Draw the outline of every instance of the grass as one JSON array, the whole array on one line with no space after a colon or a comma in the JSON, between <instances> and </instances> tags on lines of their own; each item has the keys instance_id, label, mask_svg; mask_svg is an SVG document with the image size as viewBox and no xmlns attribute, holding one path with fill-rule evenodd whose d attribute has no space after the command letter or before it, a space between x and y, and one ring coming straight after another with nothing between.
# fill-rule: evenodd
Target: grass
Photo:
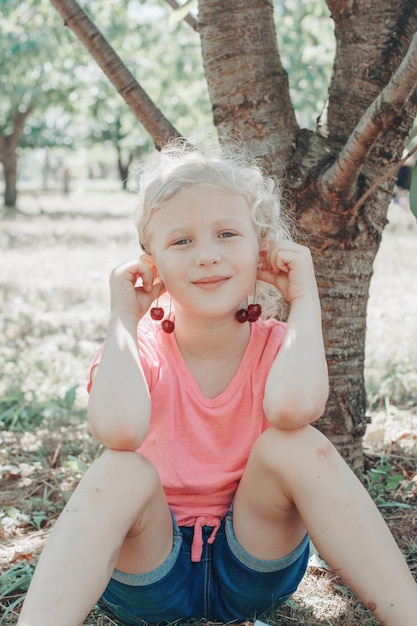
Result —
<instances>
[{"instance_id":1,"label":"grass","mask_svg":"<svg viewBox=\"0 0 417 626\"><path fill-rule=\"evenodd\" d=\"M119 191L108 181L105 188L91 188L91 183L76 187L67 198L56 193L25 193L20 197L21 213L5 213L0 223L0 295L2 306L0 317L0 428L0 613L3 624L13 624L46 536L85 469L100 452L100 446L88 435L85 423L86 375L92 354L104 337L108 307L108 274L112 267L139 253L131 218L135 197ZM392 530L413 571L417 571L417 543L415 539L417 484L415 468L417 452L417 303L414 285L417 273L416 224L408 208L397 204L391 208L390 218L376 262L370 297L366 354L366 378L370 411L372 419L364 440L367 470L364 481ZM335 574L319 564L310 568L298 591L287 605L264 618L271 625L375 625L375 621ZM90 626L103 626L116 623L94 610L84 623Z\"/></svg>"}]
</instances>

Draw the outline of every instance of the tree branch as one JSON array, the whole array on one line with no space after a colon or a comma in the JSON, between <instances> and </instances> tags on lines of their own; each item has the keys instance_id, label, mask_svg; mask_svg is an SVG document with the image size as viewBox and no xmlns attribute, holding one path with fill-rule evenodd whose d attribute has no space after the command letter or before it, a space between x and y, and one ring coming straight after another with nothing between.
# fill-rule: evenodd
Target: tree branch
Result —
<instances>
[{"instance_id":1,"label":"tree branch","mask_svg":"<svg viewBox=\"0 0 417 626\"><path fill-rule=\"evenodd\" d=\"M356 212L359 207L363 205L367 198L386 180L391 177L394 173L398 171L403 164L413 155L417 152L417 146L416 146L408 152L401 160L392 167L380 178L362 195L352 208L352 212Z\"/></svg>"},{"instance_id":2,"label":"tree branch","mask_svg":"<svg viewBox=\"0 0 417 626\"><path fill-rule=\"evenodd\" d=\"M183 21L187 22L197 33L198 31L198 20L190 13L188 14L187 14ZM165 1L174 11L180 9L182 6L175 0L165 0Z\"/></svg>"},{"instance_id":3,"label":"tree branch","mask_svg":"<svg viewBox=\"0 0 417 626\"><path fill-rule=\"evenodd\" d=\"M417 64L417 32L412 40L407 53L398 69L388 84L367 110L353 131L334 163L324 174L322 178L322 195L330 201L343 198L348 200L353 194L356 181L362 166L378 138L385 132L398 126L401 122L403 115L403 106L416 88Z\"/></svg>"},{"instance_id":4,"label":"tree branch","mask_svg":"<svg viewBox=\"0 0 417 626\"><path fill-rule=\"evenodd\" d=\"M165 117L156 105L149 97L101 33L75 0L50 0L62 17L65 23L77 36L123 98L129 107L153 139L158 149L171 138L182 136Z\"/></svg>"}]
</instances>

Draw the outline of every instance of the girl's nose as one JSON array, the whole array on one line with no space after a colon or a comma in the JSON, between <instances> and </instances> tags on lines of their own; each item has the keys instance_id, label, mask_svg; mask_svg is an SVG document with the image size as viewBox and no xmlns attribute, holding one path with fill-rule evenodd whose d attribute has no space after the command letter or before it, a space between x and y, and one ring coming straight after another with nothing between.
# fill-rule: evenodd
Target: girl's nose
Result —
<instances>
[{"instance_id":1,"label":"girl's nose","mask_svg":"<svg viewBox=\"0 0 417 626\"><path fill-rule=\"evenodd\" d=\"M220 257L219 252L217 246L213 243L205 243L200 246L197 253L196 260L197 264L201 266L207 265L211 265L216 264L220 262Z\"/></svg>"}]
</instances>

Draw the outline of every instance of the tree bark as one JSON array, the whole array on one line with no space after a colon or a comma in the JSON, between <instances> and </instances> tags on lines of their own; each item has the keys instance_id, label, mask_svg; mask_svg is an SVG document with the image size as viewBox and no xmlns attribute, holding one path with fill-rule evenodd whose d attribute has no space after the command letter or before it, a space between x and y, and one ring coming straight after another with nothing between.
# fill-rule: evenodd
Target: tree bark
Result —
<instances>
[{"instance_id":1,"label":"tree bark","mask_svg":"<svg viewBox=\"0 0 417 626\"><path fill-rule=\"evenodd\" d=\"M333 143L341 147L345 142L368 107L378 96L396 70L405 54L411 39L416 30L417 6L414 0L382 0L376 3L371 0L326 0L335 24L335 33L337 48L328 95L329 100L328 115L328 131Z\"/></svg>"},{"instance_id":2,"label":"tree bark","mask_svg":"<svg viewBox=\"0 0 417 626\"><path fill-rule=\"evenodd\" d=\"M269 0L237 0L221 3L216 0L199 0L199 25L204 65L213 112L214 123L221 138L234 137L242 138L246 143L253 142L253 151L274 158L277 175L282 175L289 163L293 152L293 141L298 128L289 93L288 76L282 65L279 57L273 17L273 3Z\"/></svg>"}]
</instances>

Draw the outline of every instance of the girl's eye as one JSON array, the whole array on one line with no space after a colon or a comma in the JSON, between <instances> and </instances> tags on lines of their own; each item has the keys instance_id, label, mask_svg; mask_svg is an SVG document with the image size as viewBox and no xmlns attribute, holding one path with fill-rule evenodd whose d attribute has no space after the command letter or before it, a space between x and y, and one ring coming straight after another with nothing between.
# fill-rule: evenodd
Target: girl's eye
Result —
<instances>
[{"instance_id":1,"label":"girl's eye","mask_svg":"<svg viewBox=\"0 0 417 626\"><path fill-rule=\"evenodd\" d=\"M190 243L190 239L184 238L183 239L179 239L173 242L173 245L177 246L185 245L189 243Z\"/></svg>"},{"instance_id":2,"label":"girl's eye","mask_svg":"<svg viewBox=\"0 0 417 626\"><path fill-rule=\"evenodd\" d=\"M221 233L220 234L220 238L229 238L235 236L235 233L234 233L230 231L225 231Z\"/></svg>"}]
</instances>

